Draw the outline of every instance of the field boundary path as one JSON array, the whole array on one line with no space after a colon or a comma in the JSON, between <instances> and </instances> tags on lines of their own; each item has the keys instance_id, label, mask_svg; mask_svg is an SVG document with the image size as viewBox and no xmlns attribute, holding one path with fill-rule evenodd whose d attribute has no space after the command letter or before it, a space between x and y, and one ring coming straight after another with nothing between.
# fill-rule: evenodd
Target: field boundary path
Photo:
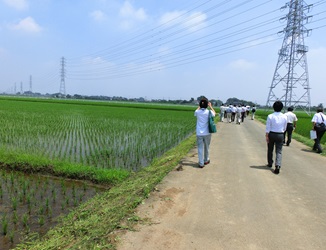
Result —
<instances>
[{"instance_id":1,"label":"field boundary path","mask_svg":"<svg viewBox=\"0 0 326 250\"><path fill-rule=\"evenodd\" d=\"M137 210L137 215L144 219L144 223L139 223L135 231L130 231L118 235L119 239L118 250L131 249L147 250L162 249L188 249L206 250L231 249L325 249L326 243L326 158L313 152L307 146L294 140L289 147L283 147L283 161L281 170L279 175L275 175L266 165L266 147L264 125L259 122L247 118L240 126L233 123L217 123L218 132L212 136L211 151L211 163L202 169L197 167L197 150L195 147L182 161L182 171L171 171Z\"/></svg>"}]
</instances>

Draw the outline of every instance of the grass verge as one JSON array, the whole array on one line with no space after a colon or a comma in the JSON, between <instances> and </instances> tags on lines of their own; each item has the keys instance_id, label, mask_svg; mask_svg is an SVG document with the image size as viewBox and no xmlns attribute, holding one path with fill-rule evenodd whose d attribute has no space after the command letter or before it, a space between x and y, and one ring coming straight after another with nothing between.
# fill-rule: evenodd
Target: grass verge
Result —
<instances>
[{"instance_id":1,"label":"grass verge","mask_svg":"<svg viewBox=\"0 0 326 250\"><path fill-rule=\"evenodd\" d=\"M49 231L44 237L40 238L36 235L31 235L22 243L18 245L15 249L45 250L46 249L115 249L115 242L111 234L116 229L120 228L122 220L133 214L136 207L145 199L154 188L172 169L176 167L182 158L195 146L196 136L192 135L176 147L168 151L161 157L153 161L151 165L136 173L131 175L123 182L114 186L108 191L103 194L98 195L78 208L62 219L59 225Z\"/></svg>"},{"instance_id":2,"label":"grass verge","mask_svg":"<svg viewBox=\"0 0 326 250\"><path fill-rule=\"evenodd\" d=\"M0 149L0 167L7 170L20 171L26 173L34 174L38 173L46 175L50 174L50 175L54 176L80 180L85 180L97 184L103 184L108 186L112 186L119 183L125 179L130 175L129 171L121 169L107 169L99 168L66 162L60 161L50 161L45 158L33 156L27 154L16 152L18 151L9 153L4 149Z\"/></svg>"}]
</instances>

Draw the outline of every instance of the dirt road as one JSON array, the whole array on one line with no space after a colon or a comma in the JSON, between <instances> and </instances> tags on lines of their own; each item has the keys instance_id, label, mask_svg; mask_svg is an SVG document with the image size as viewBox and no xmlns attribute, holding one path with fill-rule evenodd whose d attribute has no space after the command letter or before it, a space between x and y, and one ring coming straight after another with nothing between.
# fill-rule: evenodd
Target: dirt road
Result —
<instances>
[{"instance_id":1,"label":"dirt road","mask_svg":"<svg viewBox=\"0 0 326 250\"><path fill-rule=\"evenodd\" d=\"M146 201L137 210L137 214L143 218L149 218L151 223L139 225L136 232L128 232L121 236L121 240L118 246L119 250L129 249L153 250L158 249L185 250L196 249L200 250L239 249L326 249L326 158L313 152L308 147L294 140L289 147L283 147L283 161L280 175L275 175L266 165L266 147L263 124L247 119L240 125L225 123L218 123L218 132L212 136L211 153L211 163L202 169L197 168L197 148L193 149L183 161L183 171L172 171L168 175Z\"/></svg>"}]
</instances>

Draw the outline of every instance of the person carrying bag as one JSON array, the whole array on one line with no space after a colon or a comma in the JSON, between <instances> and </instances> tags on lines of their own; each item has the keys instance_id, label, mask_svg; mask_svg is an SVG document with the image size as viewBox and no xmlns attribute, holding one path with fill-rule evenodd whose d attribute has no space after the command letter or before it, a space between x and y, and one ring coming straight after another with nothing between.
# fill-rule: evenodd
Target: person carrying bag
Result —
<instances>
[{"instance_id":1,"label":"person carrying bag","mask_svg":"<svg viewBox=\"0 0 326 250\"><path fill-rule=\"evenodd\" d=\"M316 138L314 139L315 143L314 142L313 150L317 152L318 153L322 153L322 148L320 143L324 134L326 130L326 126L325 123L326 117L324 113L323 112L323 108L318 108L316 113L313 117L312 119L313 129L314 130L316 131Z\"/></svg>"},{"instance_id":2,"label":"person carrying bag","mask_svg":"<svg viewBox=\"0 0 326 250\"><path fill-rule=\"evenodd\" d=\"M202 168L206 165L210 163L209 152L209 148L211 140L211 135L210 128L210 124L214 122L214 126L212 126L213 132L215 124L214 119L216 113L211 104L208 100L207 98L202 98L199 103L199 105L194 114L195 115L197 119L196 124L196 134L198 153L198 163L200 168ZM210 109L209 111L207 108L208 106ZM216 131L216 127L215 126L215 131Z\"/></svg>"}]
</instances>

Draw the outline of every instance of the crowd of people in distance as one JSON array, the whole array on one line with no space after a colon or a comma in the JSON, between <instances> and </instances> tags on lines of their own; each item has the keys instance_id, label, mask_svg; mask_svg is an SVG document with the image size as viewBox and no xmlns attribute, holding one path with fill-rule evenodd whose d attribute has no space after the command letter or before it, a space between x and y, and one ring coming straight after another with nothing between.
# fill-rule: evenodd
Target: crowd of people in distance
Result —
<instances>
[{"instance_id":1,"label":"crowd of people in distance","mask_svg":"<svg viewBox=\"0 0 326 250\"><path fill-rule=\"evenodd\" d=\"M251 114L251 120L254 120L255 116L256 108L254 104L251 108L250 106L246 106L243 104L234 105L232 104L228 105L223 103L220 107L220 115L219 113L220 118L220 122L222 122L226 121L230 123L234 122L239 125L245 121L243 120Z\"/></svg>"}]
</instances>

